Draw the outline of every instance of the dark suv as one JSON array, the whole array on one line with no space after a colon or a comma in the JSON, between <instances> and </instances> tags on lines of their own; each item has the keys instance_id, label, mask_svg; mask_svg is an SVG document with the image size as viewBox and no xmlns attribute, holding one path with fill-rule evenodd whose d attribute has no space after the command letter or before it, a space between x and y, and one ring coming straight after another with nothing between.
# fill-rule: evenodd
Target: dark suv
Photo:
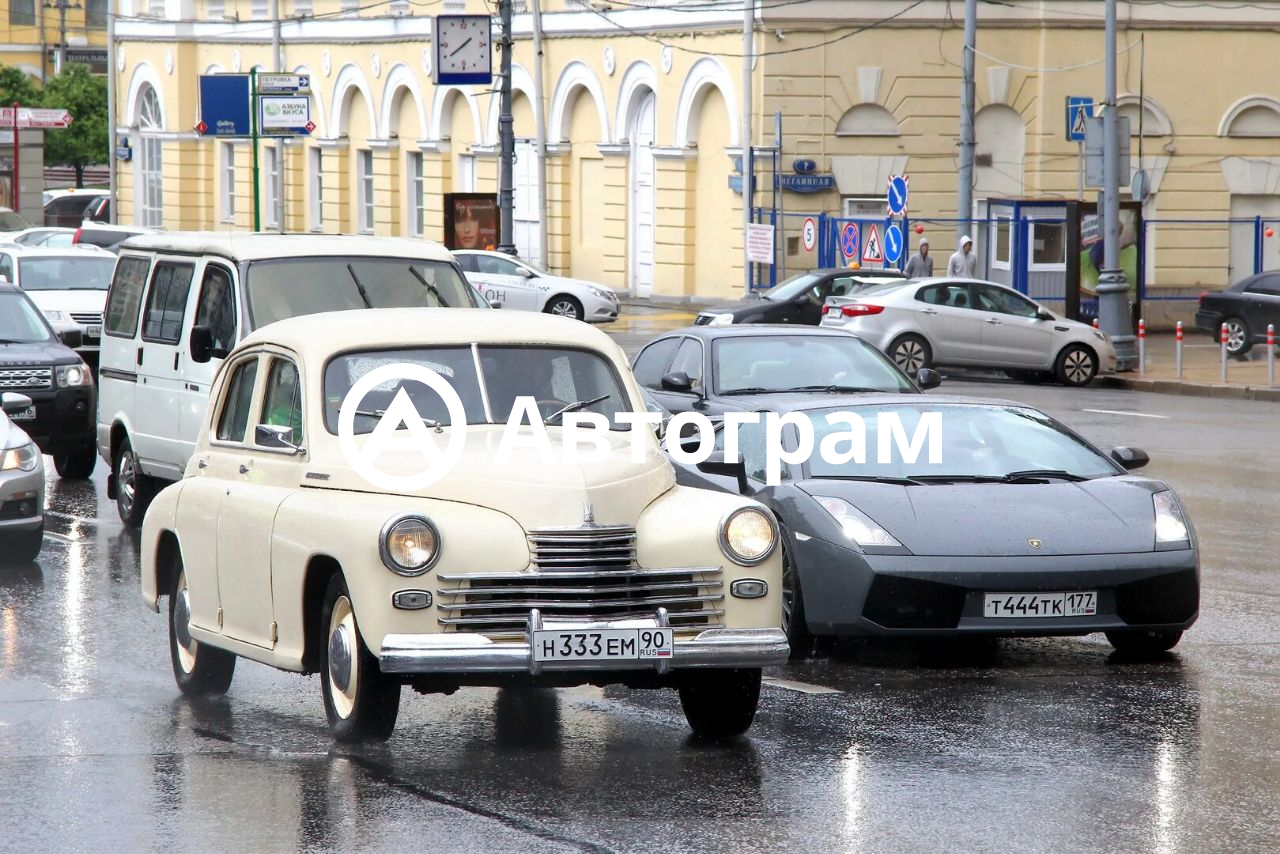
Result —
<instances>
[{"instance_id":1,"label":"dark suv","mask_svg":"<svg viewBox=\"0 0 1280 854\"><path fill-rule=\"evenodd\" d=\"M9 414L10 419L25 431L44 453L52 455L59 475L65 478L87 478L92 474L97 458L95 439L96 417L96 394L90 370L72 348L82 344L80 330L68 330L60 341L41 312L22 290L11 284L0 282L0 391L17 392L31 399L32 405L22 412Z\"/></svg>"}]
</instances>

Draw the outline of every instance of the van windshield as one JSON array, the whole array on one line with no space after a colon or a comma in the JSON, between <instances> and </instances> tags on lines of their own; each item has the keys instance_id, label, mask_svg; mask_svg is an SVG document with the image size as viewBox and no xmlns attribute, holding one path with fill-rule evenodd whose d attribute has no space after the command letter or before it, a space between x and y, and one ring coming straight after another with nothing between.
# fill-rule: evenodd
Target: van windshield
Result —
<instances>
[{"instance_id":1,"label":"van windshield","mask_svg":"<svg viewBox=\"0 0 1280 854\"><path fill-rule=\"evenodd\" d=\"M108 290L116 260L115 256L81 255L67 256L19 258L19 269L18 284L26 291L67 290Z\"/></svg>"},{"instance_id":2,"label":"van windshield","mask_svg":"<svg viewBox=\"0 0 1280 854\"><path fill-rule=\"evenodd\" d=\"M435 307L483 307L475 291L449 262L400 258L335 257L259 260L249 264L246 276L250 312L255 328L283 319L322 312L366 308Z\"/></svg>"}]
</instances>

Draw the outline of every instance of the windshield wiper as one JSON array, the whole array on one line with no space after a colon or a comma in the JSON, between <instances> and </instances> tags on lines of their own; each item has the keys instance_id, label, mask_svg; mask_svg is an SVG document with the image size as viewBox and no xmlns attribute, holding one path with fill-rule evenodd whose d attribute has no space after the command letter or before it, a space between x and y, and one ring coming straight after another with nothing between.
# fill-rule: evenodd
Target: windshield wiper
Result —
<instances>
[{"instance_id":1,"label":"windshield wiper","mask_svg":"<svg viewBox=\"0 0 1280 854\"><path fill-rule=\"evenodd\" d=\"M353 280L364 303L367 308L374 308L369 298L366 290L359 278L355 272L352 264L348 263L346 267Z\"/></svg>"},{"instance_id":2,"label":"windshield wiper","mask_svg":"<svg viewBox=\"0 0 1280 854\"><path fill-rule=\"evenodd\" d=\"M1007 473L1002 479L1007 482L1019 482L1038 479L1047 479L1051 478L1077 482L1088 480L1089 478L1070 472L1058 469L1031 469Z\"/></svg>"},{"instance_id":3,"label":"windshield wiper","mask_svg":"<svg viewBox=\"0 0 1280 854\"><path fill-rule=\"evenodd\" d=\"M923 481L908 477L861 475L824 475L816 476L820 479L831 479L851 481L872 482L909 486L918 485L925 485Z\"/></svg>"},{"instance_id":4,"label":"windshield wiper","mask_svg":"<svg viewBox=\"0 0 1280 854\"><path fill-rule=\"evenodd\" d=\"M567 413L576 411L584 408L604 401L610 398L611 394L605 394L594 398L576 401L565 406L553 413L547 416L544 420L544 424L550 424L552 420Z\"/></svg>"},{"instance_id":5,"label":"windshield wiper","mask_svg":"<svg viewBox=\"0 0 1280 854\"><path fill-rule=\"evenodd\" d=\"M386 415L387 410L363 410L357 409L355 413L357 415L380 419ZM426 426L434 428L438 432L442 432L442 424L434 419L426 418L419 415L419 417Z\"/></svg>"},{"instance_id":6,"label":"windshield wiper","mask_svg":"<svg viewBox=\"0 0 1280 854\"><path fill-rule=\"evenodd\" d=\"M429 282L415 269L411 266L408 266L409 271L437 300L439 307L451 307L449 303L442 297L435 285Z\"/></svg>"},{"instance_id":7,"label":"windshield wiper","mask_svg":"<svg viewBox=\"0 0 1280 854\"><path fill-rule=\"evenodd\" d=\"M891 391L884 389L834 384L828 384L824 385L812 385L796 387L785 389L786 392L819 392L836 393L841 392L876 393L896 393L896 391Z\"/></svg>"},{"instance_id":8,"label":"windshield wiper","mask_svg":"<svg viewBox=\"0 0 1280 854\"><path fill-rule=\"evenodd\" d=\"M950 483L954 482L977 483L1002 483L1007 482L1005 477L1000 476L954 474L940 474L934 475L918 474L910 476L916 481L923 483Z\"/></svg>"},{"instance_id":9,"label":"windshield wiper","mask_svg":"<svg viewBox=\"0 0 1280 854\"><path fill-rule=\"evenodd\" d=\"M721 396L748 395L772 393L781 393L782 390L757 387L745 387L726 390L721 392Z\"/></svg>"}]
</instances>

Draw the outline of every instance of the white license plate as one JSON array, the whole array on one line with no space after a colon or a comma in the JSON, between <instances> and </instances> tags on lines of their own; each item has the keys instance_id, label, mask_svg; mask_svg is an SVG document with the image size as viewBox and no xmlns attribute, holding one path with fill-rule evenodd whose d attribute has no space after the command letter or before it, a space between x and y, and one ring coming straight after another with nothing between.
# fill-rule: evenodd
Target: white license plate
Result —
<instances>
[{"instance_id":1,"label":"white license plate","mask_svg":"<svg viewBox=\"0 0 1280 854\"><path fill-rule=\"evenodd\" d=\"M85 337L100 338L102 334L102 325L91 325L86 327Z\"/></svg>"},{"instance_id":2,"label":"white license plate","mask_svg":"<svg viewBox=\"0 0 1280 854\"><path fill-rule=\"evenodd\" d=\"M36 407L32 405L21 411L10 416L10 419L14 421L29 420L34 420L36 417Z\"/></svg>"},{"instance_id":3,"label":"white license plate","mask_svg":"<svg viewBox=\"0 0 1280 854\"><path fill-rule=\"evenodd\" d=\"M638 629L536 630L533 634L533 648L534 660L543 662L552 661L626 660L672 658L673 638L671 629L665 628Z\"/></svg>"},{"instance_id":4,"label":"white license plate","mask_svg":"<svg viewBox=\"0 0 1280 854\"><path fill-rule=\"evenodd\" d=\"M1056 593L989 593L984 596L984 618L1043 618L1095 616L1097 607L1097 591Z\"/></svg>"}]
</instances>

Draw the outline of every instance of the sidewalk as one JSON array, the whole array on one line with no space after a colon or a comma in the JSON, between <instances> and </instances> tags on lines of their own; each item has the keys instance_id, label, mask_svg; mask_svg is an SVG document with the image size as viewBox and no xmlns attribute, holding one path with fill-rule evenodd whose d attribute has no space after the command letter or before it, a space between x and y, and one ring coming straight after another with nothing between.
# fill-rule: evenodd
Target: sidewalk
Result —
<instances>
[{"instance_id":1,"label":"sidewalk","mask_svg":"<svg viewBox=\"0 0 1280 854\"><path fill-rule=\"evenodd\" d=\"M1144 375L1137 370L1099 378L1098 383L1103 386L1202 397L1262 400L1280 402L1280 385L1268 386L1266 345L1256 344L1242 361L1228 357L1226 384L1221 381L1220 347L1206 336L1188 332L1183 343L1183 373L1180 381L1176 372L1176 340L1173 334L1148 335L1146 342L1146 367ZM1277 382L1280 383L1280 354L1277 354Z\"/></svg>"}]
</instances>

